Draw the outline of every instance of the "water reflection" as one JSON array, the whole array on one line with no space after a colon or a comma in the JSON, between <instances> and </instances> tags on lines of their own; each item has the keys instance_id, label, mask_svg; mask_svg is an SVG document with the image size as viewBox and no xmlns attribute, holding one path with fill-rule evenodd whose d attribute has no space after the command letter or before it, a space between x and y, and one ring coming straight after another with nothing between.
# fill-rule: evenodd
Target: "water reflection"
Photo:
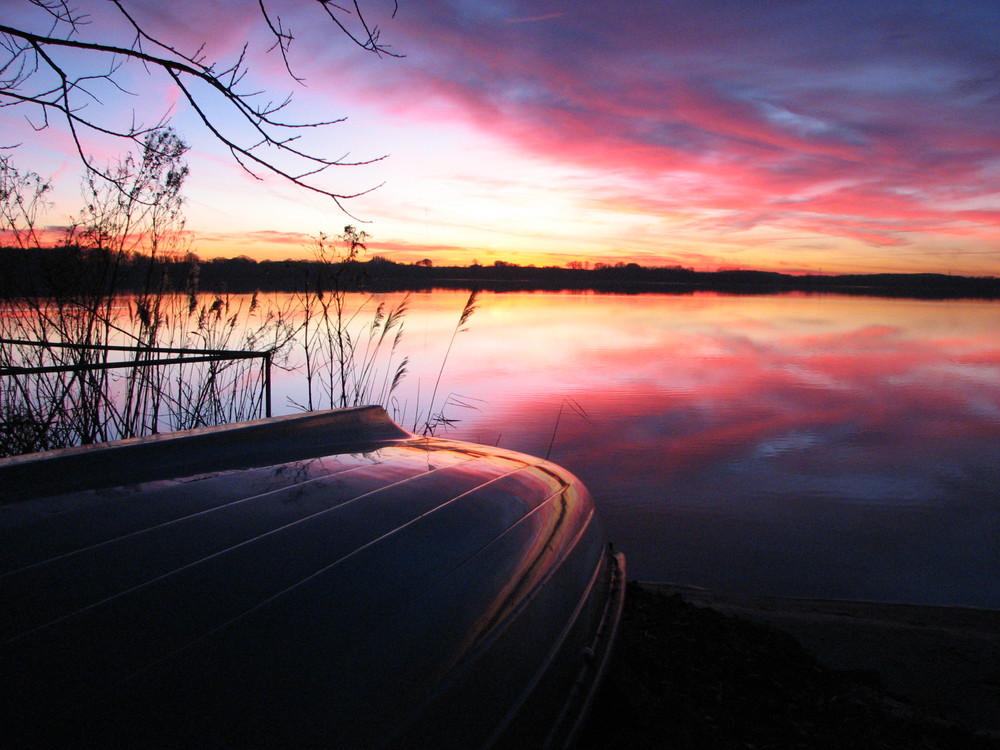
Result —
<instances>
[{"instance_id":1,"label":"water reflection","mask_svg":"<svg viewBox=\"0 0 1000 750\"><path fill-rule=\"evenodd\" d=\"M484 295L478 312L453 349L442 386L478 402L480 409L451 415L463 419L453 436L543 455L548 449L561 405L568 396L583 405L588 419L564 409L553 444L552 458L580 476L592 491L616 543L629 554L631 575L740 592L1000 606L1000 302L938 302L819 296L732 297L723 295L631 296L520 293ZM407 332L412 375L399 402L413 406L430 387L465 294L417 295Z\"/></svg>"}]
</instances>

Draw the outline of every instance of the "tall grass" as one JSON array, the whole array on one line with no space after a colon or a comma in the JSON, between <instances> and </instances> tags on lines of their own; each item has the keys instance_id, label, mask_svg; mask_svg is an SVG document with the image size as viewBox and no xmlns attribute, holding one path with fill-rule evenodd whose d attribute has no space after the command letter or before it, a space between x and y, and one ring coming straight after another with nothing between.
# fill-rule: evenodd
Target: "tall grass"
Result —
<instances>
[{"instance_id":1,"label":"tall grass","mask_svg":"<svg viewBox=\"0 0 1000 750\"><path fill-rule=\"evenodd\" d=\"M361 265L355 262L365 248L366 234L349 225L336 238L321 234L313 239L313 256L319 261L318 274L303 293L296 295L296 309L304 318L299 330L303 373L306 384L305 402L291 402L298 408L307 410L376 404L383 405L398 422L412 424L412 431L425 435L453 426L457 420L448 415L454 408L472 408L467 402L451 393L438 404L438 395L443 375L458 333L464 331L477 306L478 291L471 292L460 314L437 373L429 403L423 408L418 397L412 408L399 402L395 395L400 384L409 372L409 358L403 354L405 320L410 308L410 294L390 305L373 293L356 291L366 286Z\"/></svg>"},{"instance_id":2,"label":"tall grass","mask_svg":"<svg viewBox=\"0 0 1000 750\"><path fill-rule=\"evenodd\" d=\"M9 301L0 303L0 337L13 341L44 342L43 346L13 343L0 344L0 368L46 368L55 371L20 374L0 379L0 454L9 455L263 417L264 369L259 360L233 359L145 366L166 359L180 359L161 350L189 350L248 349L281 353L294 333L278 311L264 311L255 301L210 295L187 296L171 295L160 299L155 309L158 321L155 339L149 336L140 301L122 297L112 319L96 338L107 343L59 346L70 338L54 333L62 327L47 324L65 322L68 310L56 311L17 308ZM122 360L131 360L132 366L105 369ZM132 347L135 351L123 352L115 347Z\"/></svg>"},{"instance_id":3,"label":"tall grass","mask_svg":"<svg viewBox=\"0 0 1000 750\"><path fill-rule=\"evenodd\" d=\"M127 155L114 169L115 186L88 177L84 184L84 208L67 229L62 245L44 267L17 276L27 280L15 298L0 302L0 369L46 369L36 374L17 373L0 379L0 455L91 443L243 419L261 414L260 368L249 360L185 363L162 367L143 366L169 348L283 350L294 334L280 310L261 311L252 299L247 310L235 309L227 296L199 294L194 274L184 296L169 288L157 260L186 251L181 192L187 169L182 160L187 147L168 128L149 134L140 153ZM0 162L0 216L6 236L22 247L40 247L39 216L50 186L33 173L19 173L6 154ZM125 369L111 367L125 358L120 347L134 348L134 365ZM126 277L138 291L127 295L120 292Z\"/></svg>"},{"instance_id":4,"label":"tall grass","mask_svg":"<svg viewBox=\"0 0 1000 750\"><path fill-rule=\"evenodd\" d=\"M446 415L447 410L451 407L475 408L467 401L450 393L441 406L437 406L437 397L442 377L452 350L456 338L458 334L467 330L466 325L477 308L478 290L472 290L462 310L457 323L451 334L448 345L437 373L429 404L425 412L421 413L418 406L416 410L416 419L413 430L417 431L417 424L423 414L420 432L425 435L432 435L439 429L453 426L457 420Z\"/></svg>"},{"instance_id":5,"label":"tall grass","mask_svg":"<svg viewBox=\"0 0 1000 750\"><path fill-rule=\"evenodd\" d=\"M164 349L266 351L277 365L299 370L306 384L304 401L291 404L302 410L381 404L399 421L412 420L414 431L429 435L456 422L445 413L464 402L452 394L437 403L442 376L456 338L476 310L476 292L471 293L450 339L426 409L415 403L412 414L394 398L410 362L403 352L404 325L409 309L409 295L392 305L367 292L358 259L368 235L349 225L335 238L320 233L312 242L319 272L304 281L304 291L289 298L234 297L198 292L198 260L191 254L191 273L185 290L171 289L157 259L183 255L187 250L180 191L187 171L182 159L186 147L170 130L152 132L140 154L127 156L116 168L113 187L89 178L84 185L85 208L73 222L51 264L14 297L0 302L0 370L46 369L35 374L18 373L0 377L0 456L238 421L262 416L262 369L255 360L237 359L144 366L162 358ZM50 185L36 175L19 173L4 154L0 160L0 218L7 235L22 247L41 247L38 219ZM122 347L132 348L133 365L111 369L123 359ZM136 292L120 293L125 278Z\"/></svg>"},{"instance_id":6,"label":"tall grass","mask_svg":"<svg viewBox=\"0 0 1000 750\"><path fill-rule=\"evenodd\" d=\"M354 291L366 287L357 257L365 248L366 234L349 225L341 235L333 238L321 233L313 239L313 255L318 260L316 276L308 280L306 291L296 295L296 304L303 317L300 336L303 353L303 370L306 383L306 402L294 404L302 409L335 408L372 404L387 404L407 371L408 358L401 354L404 321L409 309L409 295L394 305L388 305L371 293Z\"/></svg>"}]
</instances>

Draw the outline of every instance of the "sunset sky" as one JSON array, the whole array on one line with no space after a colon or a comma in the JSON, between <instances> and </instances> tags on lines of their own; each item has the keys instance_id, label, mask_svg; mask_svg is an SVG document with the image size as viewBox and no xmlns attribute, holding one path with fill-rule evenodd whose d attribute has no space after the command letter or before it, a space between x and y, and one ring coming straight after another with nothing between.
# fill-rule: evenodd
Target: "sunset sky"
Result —
<instances>
[{"instance_id":1,"label":"sunset sky","mask_svg":"<svg viewBox=\"0 0 1000 750\"><path fill-rule=\"evenodd\" d=\"M393 19L392 2L364 4L398 58L365 54L317 16L309 3L273 3L296 37L290 59L304 86L290 80L277 53L269 54L255 2L146 1L126 4L181 48L194 50L204 40L209 54L230 61L249 38L251 71L243 87L268 91L273 100L294 94L286 119L305 121L348 117L346 122L303 135L306 144L357 160L388 157L369 166L336 168L321 183L344 194L382 186L345 204L353 219L324 198L270 178L257 182L240 169L160 75L134 67L121 71L126 88L142 96L107 95L103 106L149 122L171 111L173 124L191 145L187 214L196 252L204 257L246 255L257 259L307 256L306 237L356 223L372 235L368 250L401 262L557 264L573 261L678 265L704 270L735 267L794 272L933 272L990 275L1000 274L1000 4L994 2L701 0L608 2L585 0L402 0ZM47 223L61 226L78 207L80 168L64 129L30 130L23 106L0 110L1 145L24 143L13 155L18 165L54 178L56 187ZM26 0L0 0L4 23L24 12ZM94 142L95 153L111 160L122 145ZM97 0L80 0L81 8L101 13Z\"/></svg>"}]
</instances>

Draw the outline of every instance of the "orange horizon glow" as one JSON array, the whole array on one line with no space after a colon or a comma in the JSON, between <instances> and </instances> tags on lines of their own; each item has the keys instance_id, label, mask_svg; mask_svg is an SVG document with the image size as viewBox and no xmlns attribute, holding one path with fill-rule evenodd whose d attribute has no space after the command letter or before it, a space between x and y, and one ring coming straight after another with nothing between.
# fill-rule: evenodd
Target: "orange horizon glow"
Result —
<instances>
[{"instance_id":1,"label":"orange horizon glow","mask_svg":"<svg viewBox=\"0 0 1000 750\"><path fill-rule=\"evenodd\" d=\"M121 98L122 112L153 121L171 107L172 123L190 144L187 219L192 251L204 258L245 256L258 260L309 258L308 237L320 231L333 236L352 223L370 232L369 252L405 264L428 258L436 265L494 264L564 266L572 262L684 267L702 271L736 268L799 274L931 272L986 277L1000 274L1000 99L990 87L1000 8L978 0L943 18L915 7L899 13L853 0L837 6L762 4L751 11L692 2L609 11L606 3L578 2L570 12L545 12L531 4L515 0L500 7L469 2L403 8L380 29L406 57L371 60L316 33L290 8L287 22L299 21L292 63L309 86L295 89L289 120L349 118L326 131L301 131L302 146L375 163L329 171L330 186L357 197L344 202L347 215L329 201L271 178L256 179L236 166L170 84L135 69L125 82L152 98ZM71 139L54 124L38 133L11 108L0 110L5 142L27 144L14 152L16 164L53 179L52 205L44 220L57 231L79 210L79 162ZM281 61L252 46L255 88L284 92L291 85ZM237 54L257 10L230 11L226 33L210 41L220 54ZM179 44L198 48L198 26L175 24ZM122 144L94 140L98 162L113 162ZM189 11L201 19L213 11L182 2L155 23Z\"/></svg>"},{"instance_id":2,"label":"orange horizon glow","mask_svg":"<svg viewBox=\"0 0 1000 750\"><path fill-rule=\"evenodd\" d=\"M991 268L981 269L977 272L962 273L957 265L938 271L930 271L919 263L908 264L901 262L892 267L874 267L867 263L827 263L816 266L797 266L786 261L768 257L766 247L758 253L745 252L743 263L733 263L707 253L691 253L668 260L659 261L648 254L623 252L612 254L587 256L572 253L519 251L506 253L492 248L470 248L451 246L423 246L404 243L383 243L371 238L360 257L363 262L377 256L406 266L428 259L435 266L448 267L491 266L498 262L527 267L592 268L633 263L646 267L684 268L699 272L740 271L776 272L792 276L815 275L840 275L886 273L942 273L950 275L993 277L998 273ZM189 232L182 245L185 252L191 252L203 261L244 257L257 261L312 260L315 256L311 248L312 236L305 233L263 231L227 234ZM62 228L38 231L41 247L57 247L66 240ZM0 230L0 245L17 246L8 230Z\"/></svg>"},{"instance_id":3,"label":"orange horizon glow","mask_svg":"<svg viewBox=\"0 0 1000 750\"><path fill-rule=\"evenodd\" d=\"M929 271L918 263L901 262L890 269L883 267L873 268L869 263L823 263L817 266L798 266L777 258L768 258L766 249L748 256L743 263L734 263L702 252L703 260L696 252L672 262L666 260L659 262L647 254L622 252L614 254L585 256L568 251L559 253L521 251L506 253L490 248L470 248L438 245L430 246L410 245L406 243L383 243L375 239L369 241L361 261L377 256L408 266L428 258L434 266L466 267L475 265L490 266L497 262L529 267L554 267L567 268L578 263L589 269L600 266L633 263L646 267L677 267L703 272L738 270L775 272L793 276L826 274L839 275L885 273L924 273ZM272 238L263 233L248 233L244 236L200 238L196 235L191 250L202 259L247 257L257 261L309 260L314 257L309 247L310 235L290 233L284 236ZM950 266L938 272L952 275L995 276L996 272L989 268L976 273L963 274Z\"/></svg>"}]
</instances>

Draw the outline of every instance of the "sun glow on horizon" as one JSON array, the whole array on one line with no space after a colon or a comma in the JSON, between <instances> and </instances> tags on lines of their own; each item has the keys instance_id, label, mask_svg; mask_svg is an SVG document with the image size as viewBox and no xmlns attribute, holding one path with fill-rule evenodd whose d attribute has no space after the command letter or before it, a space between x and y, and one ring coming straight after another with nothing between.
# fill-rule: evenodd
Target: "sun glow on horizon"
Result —
<instances>
[{"instance_id":1,"label":"sun glow on horizon","mask_svg":"<svg viewBox=\"0 0 1000 750\"><path fill-rule=\"evenodd\" d=\"M254 177L236 166L171 86L132 71L129 83L154 93L137 115L155 118L163 104L190 147L186 214L192 251L203 257L309 258L309 237L355 224L371 234L369 251L400 263L556 265L633 263L708 271L736 268L792 273L934 272L986 277L1000 272L1000 196L994 184L1000 164L1000 99L990 81L1000 10L982 0L944 19L917 8L896 15L859 2L845 3L835 15L809 3L791 8L760 6L749 25L742 14L691 2L610 12L604 3L580 2L571 14L549 14L515 0L500 19L472 2L404 9L382 31L407 57L368 59L303 31L294 64L309 86L297 91L286 115L307 120L350 115L329 131L300 130L302 146L370 164L332 168L325 176L347 195L345 214L328 200L264 174ZM55 180L47 222L55 233L79 212L79 164L71 139L53 125L40 136L9 108L0 112L4 141L28 143L16 152L17 164ZM253 71L255 87L282 92L290 85L279 57L266 57ZM211 41L238 54L241 34L232 32ZM113 162L115 152L102 142L99 160ZM177 32L194 40L198 29L183 24Z\"/></svg>"}]
</instances>

